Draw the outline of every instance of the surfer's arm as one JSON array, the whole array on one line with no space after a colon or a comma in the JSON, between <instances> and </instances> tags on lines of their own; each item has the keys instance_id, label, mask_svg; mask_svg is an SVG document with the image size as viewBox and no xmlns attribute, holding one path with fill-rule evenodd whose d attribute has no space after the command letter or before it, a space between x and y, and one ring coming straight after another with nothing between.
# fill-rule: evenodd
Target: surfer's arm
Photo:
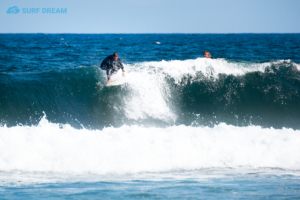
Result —
<instances>
[{"instance_id":1,"label":"surfer's arm","mask_svg":"<svg viewBox=\"0 0 300 200\"><path fill-rule=\"evenodd\" d=\"M118 59L119 65L120 63L120 69L121 67L123 74L125 71L123 64L120 59Z\"/></svg>"},{"instance_id":2,"label":"surfer's arm","mask_svg":"<svg viewBox=\"0 0 300 200\"><path fill-rule=\"evenodd\" d=\"M123 73L122 74L123 77L125 77L125 70L123 65L121 61L120 62L121 68Z\"/></svg>"},{"instance_id":3,"label":"surfer's arm","mask_svg":"<svg viewBox=\"0 0 300 200\"><path fill-rule=\"evenodd\" d=\"M123 64L120 62L122 71L124 74L125 70Z\"/></svg>"},{"instance_id":4,"label":"surfer's arm","mask_svg":"<svg viewBox=\"0 0 300 200\"><path fill-rule=\"evenodd\" d=\"M123 73L122 74L123 77L125 77L125 70L123 65L120 59L118 61L120 65L120 69L121 68Z\"/></svg>"}]
</instances>

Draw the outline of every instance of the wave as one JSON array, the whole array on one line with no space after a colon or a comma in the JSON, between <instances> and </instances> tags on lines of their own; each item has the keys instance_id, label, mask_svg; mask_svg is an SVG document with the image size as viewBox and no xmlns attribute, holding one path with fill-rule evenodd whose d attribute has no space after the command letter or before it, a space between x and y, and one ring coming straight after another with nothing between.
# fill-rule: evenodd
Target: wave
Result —
<instances>
[{"instance_id":1,"label":"wave","mask_svg":"<svg viewBox=\"0 0 300 200\"><path fill-rule=\"evenodd\" d=\"M11 127L19 124L28 125L37 125L45 112L48 120L53 123L69 124L73 127L79 128L101 129L108 126L119 127L126 125L141 125L149 127L165 127L183 124L189 126L207 126L212 127L223 122L237 126L245 126L258 125L264 127L280 128L285 127L299 129L300 108L299 103L300 97L299 64L294 63L290 60L281 60L262 63L241 61L239 62L222 59L209 59L199 58L194 60L149 62L134 63L125 65L127 83L121 86L113 87L105 87L106 75L96 66L82 66L71 69L56 69L51 68L20 72L0 72L0 92L5 95L0 96L0 119L2 124ZM118 73L116 78L122 75Z\"/></svg>"},{"instance_id":2,"label":"wave","mask_svg":"<svg viewBox=\"0 0 300 200\"><path fill-rule=\"evenodd\" d=\"M148 128L137 126L123 126L119 128L108 127L101 130L76 129L68 125L62 125L48 122L44 116L37 126L0 127L0 142L1 146L0 163L0 172L18 170L28 172L48 172L105 174L119 174L149 172L165 172L175 170L193 170L209 168L231 168L236 169L247 168L251 169L268 168L278 168L288 170L300 170L300 132L289 129L262 128L257 126L238 127L222 123L212 128L206 127L175 126L164 128Z\"/></svg>"}]
</instances>

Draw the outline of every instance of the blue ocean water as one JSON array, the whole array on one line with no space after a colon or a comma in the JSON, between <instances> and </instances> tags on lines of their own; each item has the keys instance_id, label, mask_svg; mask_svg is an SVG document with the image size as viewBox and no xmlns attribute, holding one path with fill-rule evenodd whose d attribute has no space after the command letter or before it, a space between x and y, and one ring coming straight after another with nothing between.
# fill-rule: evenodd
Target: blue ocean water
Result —
<instances>
[{"instance_id":1,"label":"blue ocean water","mask_svg":"<svg viewBox=\"0 0 300 200\"><path fill-rule=\"evenodd\" d=\"M76 34L0 34L0 194L3 199L38 199L42 198L59 199L132 199L138 198L155 199L241 199L245 198L276 199L300 198L300 65L300 34ZM102 60L113 52L118 52L126 70L125 85L106 87L106 75L99 67ZM203 51L209 51L214 59L203 58ZM123 78L119 72L114 79Z\"/></svg>"}]
</instances>

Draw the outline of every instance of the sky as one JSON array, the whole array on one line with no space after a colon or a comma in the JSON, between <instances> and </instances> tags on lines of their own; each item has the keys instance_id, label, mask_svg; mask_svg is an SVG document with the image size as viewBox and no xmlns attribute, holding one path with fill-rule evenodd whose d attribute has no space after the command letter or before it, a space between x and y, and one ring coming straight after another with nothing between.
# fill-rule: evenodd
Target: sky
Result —
<instances>
[{"instance_id":1,"label":"sky","mask_svg":"<svg viewBox=\"0 0 300 200\"><path fill-rule=\"evenodd\" d=\"M0 33L300 33L300 0L0 0Z\"/></svg>"}]
</instances>

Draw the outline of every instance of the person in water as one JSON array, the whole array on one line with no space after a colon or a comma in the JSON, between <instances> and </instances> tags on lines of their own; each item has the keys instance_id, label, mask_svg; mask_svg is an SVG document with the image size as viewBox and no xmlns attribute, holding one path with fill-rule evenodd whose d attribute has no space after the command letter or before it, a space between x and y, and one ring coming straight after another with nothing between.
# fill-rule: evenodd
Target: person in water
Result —
<instances>
[{"instance_id":1,"label":"person in water","mask_svg":"<svg viewBox=\"0 0 300 200\"><path fill-rule=\"evenodd\" d=\"M203 55L205 58L209 58L213 59L215 58L211 57L210 53L208 51L204 51Z\"/></svg>"},{"instance_id":2,"label":"person in water","mask_svg":"<svg viewBox=\"0 0 300 200\"><path fill-rule=\"evenodd\" d=\"M124 67L117 53L114 53L114 54L107 56L102 62L100 66L100 67L102 70L106 70L107 77L108 79L107 83L108 85L111 81L111 76L115 74L116 74L119 69L122 69L123 73L123 77L125 76L125 72Z\"/></svg>"}]
</instances>

